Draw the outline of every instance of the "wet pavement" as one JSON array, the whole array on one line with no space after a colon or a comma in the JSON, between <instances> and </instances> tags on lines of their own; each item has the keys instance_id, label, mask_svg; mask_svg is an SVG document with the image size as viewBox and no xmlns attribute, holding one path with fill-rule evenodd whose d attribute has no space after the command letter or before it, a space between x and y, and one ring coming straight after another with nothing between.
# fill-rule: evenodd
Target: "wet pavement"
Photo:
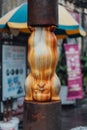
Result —
<instances>
[{"instance_id":1,"label":"wet pavement","mask_svg":"<svg viewBox=\"0 0 87 130\"><path fill-rule=\"evenodd\" d=\"M72 105L62 106L61 121L61 130L69 130L73 128L82 126L87 127L87 97L84 98L84 99L76 101L76 104Z\"/></svg>"}]
</instances>

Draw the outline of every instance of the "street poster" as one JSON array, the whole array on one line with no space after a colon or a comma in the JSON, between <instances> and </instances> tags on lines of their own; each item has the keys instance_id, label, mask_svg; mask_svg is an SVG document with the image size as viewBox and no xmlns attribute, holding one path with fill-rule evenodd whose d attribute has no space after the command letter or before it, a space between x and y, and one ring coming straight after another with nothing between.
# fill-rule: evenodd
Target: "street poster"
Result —
<instances>
[{"instance_id":1,"label":"street poster","mask_svg":"<svg viewBox=\"0 0 87 130\"><path fill-rule=\"evenodd\" d=\"M67 66L68 81L68 90L67 99L71 100L74 99L81 99L83 97L82 84L82 75L81 70L80 55L80 51L78 45L79 44L66 44L64 45L65 49L66 60Z\"/></svg>"},{"instance_id":2,"label":"street poster","mask_svg":"<svg viewBox=\"0 0 87 130\"><path fill-rule=\"evenodd\" d=\"M2 100L6 100L8 97L8 99L11 98L17 98L21 97L25 95L24 86L26 75L26 47L24 46L7 45L6 45L3 45L2 48Z\"/></svg>"}]
</instances>

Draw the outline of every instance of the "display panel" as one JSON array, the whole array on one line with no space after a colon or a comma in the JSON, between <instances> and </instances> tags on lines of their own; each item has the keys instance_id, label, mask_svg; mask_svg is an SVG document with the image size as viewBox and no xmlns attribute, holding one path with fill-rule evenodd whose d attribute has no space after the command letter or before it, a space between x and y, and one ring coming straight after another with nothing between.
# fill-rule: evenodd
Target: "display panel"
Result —
<instances>
[{"instance_id":1,"label":"display panel","mask_svg":"<svg viewBox=\"0 0 87 130\"><path fill-rule=\"evenodd\" d=\"M8 45L3 45L2 48L2 100L6 100L8 98L16 98L21 97L25 95L24 85L26 76L26 46L22 46Z\"/></svg>"}]
</instances>

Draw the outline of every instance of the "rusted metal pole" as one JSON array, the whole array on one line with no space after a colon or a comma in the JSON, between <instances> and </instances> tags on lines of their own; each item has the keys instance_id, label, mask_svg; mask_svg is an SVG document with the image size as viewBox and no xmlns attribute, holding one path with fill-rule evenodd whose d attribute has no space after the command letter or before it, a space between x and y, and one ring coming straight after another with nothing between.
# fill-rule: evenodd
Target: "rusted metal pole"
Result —
<instances>
[{"instance_id":1,"label":"rusted metal pole","mask_svg":"<svg viewBox=\"0 0 87 130\"><path fill-rule=\"evenodd\" d=\"M33 1L29 0L28 1L28 26L34 26L38 27L38 26L42 27L42 26L44 27L52 25L58 25L58 0L41 0L43 1L39 0L31 0Z\"/></svg>"},{"instance_id":2,"label":"rusted metal pole","mask_svg":"<svg viewBox=\"0 0 87 130\"><path fill-rule=\"evenodd\" d=\"M2 15L2 0L0 0L0 18Z\"/></svg>"},{"instance_id":3,"label":"rusted metal pole","mask_svg":"<svg viewBox=\"0 0 87 130\"><path fill-rule=\"evenodd\" d=\"M61 106L59 94L60 88L60 83L59 79L56 74L55 71L58 60L57 43L57 39L54 33L55 28L58 24L58 0L28 0L28 27L31 31L31 34L28 41L28 62L30 66L30 72L25 82L25 89L26 93L24 105L24 130L61 130Z\"/></svg>"}]
</instances>

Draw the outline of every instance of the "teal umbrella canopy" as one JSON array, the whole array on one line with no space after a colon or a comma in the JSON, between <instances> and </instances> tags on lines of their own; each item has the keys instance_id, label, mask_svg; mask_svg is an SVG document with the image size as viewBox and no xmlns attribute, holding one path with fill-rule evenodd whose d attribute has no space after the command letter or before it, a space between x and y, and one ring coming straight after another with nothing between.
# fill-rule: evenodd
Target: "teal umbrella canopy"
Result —
<instances>
[{"instance_id":1,"label":"teal umbrella canopy","mask_svg":"<svg viewBox=\"0 0 87 130\"><path fill-rule=\"evenodd\" d=\"M24 3L14 9L10 11L1 18L0 19L0 30L2 31L9 30L9 28L13 29L17 29L21 31L22 32L26 33L30 33L30 29L29 31L27 24L28 16L28 6L27 2ZM55 33L58 38L64 38L68 36L71 37L87 36L86 35L86 33L79 23L75 22L77 21L71 16L71 14L65 9L66 8L60 5L58 5L58 11L59 23L54 33Z\"/></svg>"},{"instance_id":2,"label":"teal umbrella canopy","mask_svg":"<svg viewBox=\"0 0 87 130\"><path fill-rule=\"evenodd\" d=\"M8 26L9 27L8 23L10 23L10 22L14 24L23 24L27 22L27 3L25 3L16 8L10 11L6 14L0 19L0 28L6 28ZM16 27L17 29L17 26L13 26L14 29ZM20 27L19 26L19 28L20 28ZM23 28L24 28L24 27L23 26Z\"/></svg>"}]
</instances>

